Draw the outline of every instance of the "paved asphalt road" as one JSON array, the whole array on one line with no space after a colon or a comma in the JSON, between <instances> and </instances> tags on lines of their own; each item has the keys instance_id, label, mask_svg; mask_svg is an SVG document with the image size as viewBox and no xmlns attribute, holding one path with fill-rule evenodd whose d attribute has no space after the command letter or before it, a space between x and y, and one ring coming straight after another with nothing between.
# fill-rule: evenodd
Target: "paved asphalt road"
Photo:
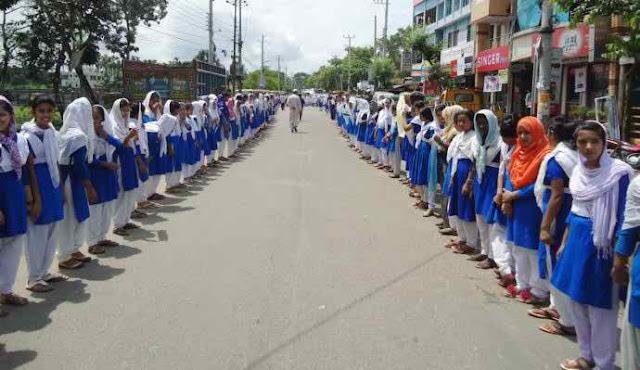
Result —
<instances>
[{"instance_id":1,"label":"paved asphalt road","mask_svg":"<svg viewBox=\"0 0 640 370\"><path fill-rule=\"evenodd\" d=\"M66 369L557 369L563 359L577 355L577 345L570 340L546 335L536 329L541 321L526 317L526 306L502 297L491 272L479 272L473 264L441 247L445 239L436 232L433 219L424 219L412 206L405 187L357 159L323 114L309 107L298 135L288 133L287 112L279 112L279 122L232 164L224 166L180 196L167 199L164 207L145 220L144 229L121 241L125 244L72 275L76 278L56 286L56 292L32 299L31 303L0 322L0 340L7 352L0 356L0 368ZM24 294L24 265L19 273L18 292Z\"/></svg>"}]
</instances>

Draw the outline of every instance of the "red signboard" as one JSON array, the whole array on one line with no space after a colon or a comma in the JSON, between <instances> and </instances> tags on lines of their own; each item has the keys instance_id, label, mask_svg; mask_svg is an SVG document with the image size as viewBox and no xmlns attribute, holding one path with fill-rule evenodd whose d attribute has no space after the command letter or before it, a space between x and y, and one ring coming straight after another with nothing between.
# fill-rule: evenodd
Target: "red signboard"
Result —
<instances>
[{"instance_id":1,"label":"red signboard","mask_svg":"<svg viewBox=\"0 0 640 370\"><path fill-rule=\"evenodd\" d=\"M508 45L505 45L491 49L480 52L476 55L476 71L481 73L488 72L509 68L510 64L510 49Z\"/></svg>"},{"instance_id":2,"label":"red signboard","mask_svg":"<svg viewBox=\"0 0 640 370\"><path fill-rule=\"evenodd\" d=\"M451 69L450 73L450 77L456 77L457 75L457 67L458 61L456 60L454 60L450 62L449 65Z\"/></svg>"},{"instance_id":3,"label":"red signboard","mask_svg":"<svg viewBox=\"0 0 640 370\"><path fill-rule=\"evenodd\" d=\"M574 28L564 27L554 30L552 37L552 48L557 48L562 49L562 59L569 59L589 56L590 36L590 27L586 24L581 24ZM533 37L532 48L535 48L541 38L540 34L535 34ZM532 55L535 55L535 50L533 50Z\"/></svg>"}]
</instances>

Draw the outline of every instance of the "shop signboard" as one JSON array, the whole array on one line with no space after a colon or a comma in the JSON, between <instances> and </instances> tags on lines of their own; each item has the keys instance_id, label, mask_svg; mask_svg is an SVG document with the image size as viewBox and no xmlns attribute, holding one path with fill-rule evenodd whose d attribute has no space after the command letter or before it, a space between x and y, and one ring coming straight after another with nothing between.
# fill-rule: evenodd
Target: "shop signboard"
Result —
<instances>
[{"instance_id":1,"label":"shop signboard","mask_svg":"<svg viewBox=\"0 0 640 370\"><path fill-rule=\"evenodd\" d=\"M483 51L478 53L476 57L476 72L483 73L509 68L510 64L510 50L508 45L506 45Z\"/></svg>"},{"instance_id":2,"label":"shop signboard","mask_svg":"<svg viewBox=\"0 0 640 370\"><path fill-rule=\"evenodd\" d=\"M575 92L578 93L582 92L586 92L587 69L587 68L588 67L582 67L575 70Z\"/></svg>"},{"instance_id":3,"label":"shop signboard","mask_svg":"<svg viewBox=\"0 0 640 370\"><path fill-rule=\"evenodd\" d=\"M590 53L590 27L586 24L580 24L574 28L564 27L555 29L552 35L552 48L557 48L562 50L562 59L571 59L583 57L589 57ZM539 41L542 35L538 34L534 34L532 46L534 47ZM531 56L535 55L535 50L531 50Z\"/></svg>"},{"instance_id":4,"label":"shop signboard","mask_svg":"<svg viewBox=\"0 0 640 370\"><path fill-rule=\"evenodd\" d=\"M152 76L148 78L148 84L147 91L156 91L164 99L169 98L169 94L170 90L169 85L169 78L165 76L166 77L157 78Z\"/></svg>"},{"instance_id":5,"label":"shop signboard","mask_svg":"<svg viewBox=\"0 0 640 370\"><path fill-rule=\"evenodd\" d=\"M498 92L502 91L502 84L500 83L500 79L498 75L486 75L484 78L484 85L483 92L487 93L494 92Z\"/></svg>"}]
</instances>

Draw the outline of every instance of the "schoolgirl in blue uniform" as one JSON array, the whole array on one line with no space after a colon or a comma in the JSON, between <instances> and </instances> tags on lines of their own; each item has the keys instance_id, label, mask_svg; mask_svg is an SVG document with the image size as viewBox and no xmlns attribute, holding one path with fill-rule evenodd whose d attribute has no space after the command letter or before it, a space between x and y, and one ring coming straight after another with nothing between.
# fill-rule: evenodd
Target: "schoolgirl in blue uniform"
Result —
<instances>
[{"instance_id":1,"label":"schoolgirl in blue uniform","mask_svg":"<svg viewBox=\"0 0 640 370\"><path fill-rule=\"evenodd\" d=\"M239 136L239 121L237 111L237 103L233 97L228 97L226 102L229 120L230 132L230 136L227 157L233 158L238 148Z\"/></svg>"},{"instance_id":2,"label":"schoolgirl in blue uniform","mask_svg":"<svg viewBox=\"0 0 640 370\"><path fill-rule=\"evenodd\" d=\"M498 175L500 163L500 150L501 146L500 129L497 118L491 110L479 110L474 118L475 143L476 147L474 155L475 159L475 165L474 196L476 220L480 238L480 254L472 260L479 262L487 261L487 264L478 264L478 267L490 268L495 267L493 252L491 246L490 225L487 221L490 217L491 207L497 191Z\"/></svg>"},{"instance_id":3,"label":"schoolgirl in blue uniform","mask_svg":"<svg viewBox=\"0 0 640 370\"><path fill-rule=\"evenodd\" d=\"M617 345L617 332L619 287L612 279L615 233L619 231L624 223L624 208L630 179L634 172L629 165L620 160L611 158L606 150L607 140L605 128L597 122L589 121L578 125L575 136L580 159L571 176L569 187L573 198L572 206L565 233L551 281L554 286L570 298L570 306L576 330L581 357L563 362L562 367L572 369L586 364L590 367L606 370L613 370Z\"/></svg>"},{"instance_id":4,"label":"schoolgirl in blue uniform","mask_svg":"<svg viewBox=\"0 0 640 370\"><path fill-rule=\"evenodd\" d=\"M65 276L50 271L58 242L57 237L60 221L64 218L63 203L63 197L58 166L59 150L58 134L51 121L55 108L54 100L46 95L37 95L32 103L32 112L34 119L22 125L21 132L28 142L30 154L34 161L34 168L42 207L40 215L36 220L29 220L25 255L27 262L28 272L27 289L36 293L44 293L54 289L49 283L67 280Z\"/></svg>"},{"instance_id":5,"label":"schoolgirl in blue uniform","mask_svg":"<svg viewBox=\"0 0 640 370\"><path fill-rule=\"evenodd\" d=\"M32 175L34 184L37 180L33 171L33 166L27 166L29 151L27 141L22 134L16 134L14 107L4 96L0 96L0 190L0 253L0 304L22 306L28 304L27 300L13 293L13 288L16 278L20 256L26 241L27 225L27 216L30 211L32 220L40 217L40 200L33 197L32 191L37 190L37 186L32 186ZM7 316L6 312L0 310L0 317Z\"/></svg>"},{"instance_id":6,"label":"schoolgirl in blue uniform","mask_svg":"<svg viewBox=\"0 0 640 370\"><path fill-rule=\"evenodd\" d=\"M209 124L208 133L207 137L211 151L210 157L208 159L209 166L212 167L217 164L217 156L219 152L218 140L219 136L220 121L217 109L217 105L214 103L211 105L203 101L204 104L202 110L206 120L208 120Z\"/></svg>"},{"instance_id":7,"label":"schoolgirl in blue uniform","mask_svg":"<svg viewBox=\"0 0 640 370\"><path fill-rule=\"evenodd\" d=\"M59 267L65 269L74 269L82 267L83 263L91 262L91 258L83 254L80 249L85 243L87 236L89 214L89 205L98 202L97 194L91 183L88 161L93 159L95 131L93 125L92 106L87 98L80 98L73 101L66 109L63 115L63 125L60 130L60 178L65 194L65 217L61 223L60 228L58 251Z\"/></svg>"},{"instance_id":8,"label":"schoolgirl in blue uniform","mask_svg":"<svg viewBox=\"0 0 640 370\"><path fill-rule=\"evenodd\" d=\"M464 109L456 114L454 118L458 125L459 132L449 149L452 153L451 166L450 194L448 210L448 216L454 216L457 223L457 229L461 244L452 247L452 251L457 254L472 254L478 252L478 232L475 217L475 207L472 196L474 177L474 157L475 135L473 123L474 114L470 110Z\"/></svg>"},{"instance_id":9,"label":"schoolgirl in blue uniform","mask_svg":"<svg viewBox=\"0 0 640 370\"><path fill-rule=\"evenodd\" d=\"M128 124L130 115L130 105L127 99L118 99L114 103L110 112L110 118L114 140L109 141L115 146L115 152L114 161L119 164L118 173L118 180L120 187L120 192L116 204L116 210L114 216L114 233L121 235L127 235L129 230L136 229L140 227L130 222L132 212L135 208L138 194L137 189L139 185L137 162L137 149L135 144L138 134L136 129L130 129Z\"/></svg>"},{"instance_id":10,"label":"schoolgirl in blue uniform","mask_svg":"<svg viewBox=\"0 0 640 370\"><path fill-rule=\"evenodd\" d=\"M426 188L428 178L429 160L431 149L431 145L428 140L434 135L433 121L434 119L431 109L427 107L422 109L419 114L420 122L420 129L417 134L415 140L415 144L416 152L413 160L412 175L412 182L421 198L419 206L424 208L428 208Z\"/></svg>"},{"instance_id":11,"label":"schoolgirl in blue uniform","mask_svg":"<svg viewBox=\"0 0 640 370\"><path fill-rule=\"evenodd\" d=\"M120 187L118 181L118 165L114 156L116 144L113 140L113 125L110 117L103 106L95 105L93 109L93 128L95 132L93 147L93 156L89 163L89 170L91 183L97 193L97 201L89 205L90 215L88 223L88 235L87 240L89 247L89 253L97 255L105 253L105 246L115 247L119 244L106 239L116 208L116 201L120 192Z\"/></svg>"},{"instance_id":12,"label":"schoolgirl in blue uniform","mask_svg":"<svg viewBox=\"0 0 640 370\"><path fill-rule=\"evenodd\" d=\"M167 142L165 137L169 134L162 131L157 121L162 117L163 108L161 98L157 92L152 91L147 94L143 103L145 107L145 112L143 116L143 121L147 135L147 143L149 150L148 165L149 179L145 191L148 200L155 201L164 199L164 196L157 193L157 189L161 179L165 175L166 171Z\"/></svg>"},{"instance_id":13,"label":"schoolgirl in blue uniform","mask_svg":"<svg viewBox=\"0 0 640 370\"><path fill-rule=\"evenodd\" d=\"M219 147L219 156L221 161L228 161L229 143L229 137L231 129L229 119L230 121L230 114L226 99L229 95L225 93L218 96L217 100L212 100L217 103L217 108L220 119L220 134L222 138L222 143Z\"/></svg>"},{"instance_id":14,"label":"schoolgirl in blue uniform","mask_svg":"<svg viewBox=\"0 0 640 370\"><path fill-rule=\"evenodd\" d=\"M399 136L397 112L397 107L392 104L391 113L392 115L391 122L384 139L386 143L387 155L391 168L391 178L400 178L401 164L401 159L400 150L401 142Z\"/></svg>"},{"instance_id":15,"label":"schoolgirl in blue uniform","mask_svg":"<svg viewBox=\"0 0 640 370\"><path fill-rule=\"evenodd\" d=\"M636 177L630 184L628 189L624 217L624 222L618 236L615 252L613 276L614 282L621 285L628 284L627 302L622 321L621 350L621 363L622 369L640 369L640 255L638 251L638 244L640 240L640 177ZM630 257L632 259L630 271L628 266Z\"/></svg>"},{"instance_id":16,"label":"schoolgirl in blue uniform","mask_svg":"<svg viewBox=\"0 0 640 370\"><path fill-rule=\"evenodd\" d=\"M181 154L182 150L180 144L182 135L180 126L178 122L178 116L183 109L178 101L169 100L164 104L163 116L159 122L159 125L164 133L167 135L167 152L166 171L165 180L166 178L166 193L173 193L177 191L177 188L180 184L180 177L182 170Z\"/></svg>"},{"instance_id":17,"label":"schoolgirl in blue uniform","mask_svg":"<svg viewBox=\"0 0 640 370\"><path fill-rule=\"evenodd\" d=\"M137 156L136 160L138 175L140 182L137 192L138 209L145 209L153 206L150 201L147 200L146 191L147 181L149 180L148 161L149 156L148 137L143 121L143 117L145 112L145 106L141 103L131 105L131 116L129 122L129 127L132 129L136 129L138 133L136 142L135 140ZM132 212L132 218L143 218L147 216L147 214L137 209Z\"/></svg>"},{"instance_id":18,"label":"schoolgirl in blue uniform","mask_svg":"<svg viewBox=\"0 0 640 370\"><path fill-rule=\"evenodd\" d=\"M415 164L416 142L416 138L422 127L422 122L420 118L420 113L426 106L425 101L418 101L412 105L412 112L413 116L407 126L405 124L405 136L407 144L406 151L406 165L409 182L411 189L410 195L417 198L421 198L421 194L417 190L415 186ZM416 202L415 206L420 207L424 205L421 200Z\"/></svg>"},{"instance_id":19,"label":"schoolgirl in blue uniform","mask_svg":"<svg viewBox=\"0 0 640 370\"><path fill-rule=\"evenodd\" d=\"M534 190L537 203L542 213L542 220L540 230L540 241L538 249L540 278L548 281L556 264L556 256L562 240L566 226L566 221L570 213L572 202L572 198L569 188L569 179L579 159L578 154L574 148L573 135L576 128L575 122L567 123L558 119L552 122L547 131L552 152L546 156L541 165ZM553 320L540 326L540 330L551 334L564 335L575 335L574 325L567 297L552 289L550 293L551 303L549 307L535 308L529 311L529 315L540 318Z\"/></svg>"},{"instance_id":20,"label":"schoolgirl in blue uniform","mask_svg":"<svg viewBox=\"0 0 640 370\"><path fill-rule=\"evenodd\" d=\"M196 120L196 115L202 115L203 102L199 101L195 101L187 105L187 116L186 121L182 129L182 135L184 150L184 159L182 175L185 182L190 181L197 170L199 153L196 146L196 136L195 132Z\"/></svg>"},{"instance_id":21,"label":"schoolgirl in blue uniform","mask_svg":"<svg viewBox=\"0 0 640 370\"><path fill-rule=\"evenodd\" d=\"M374 149L379 152L380 162L377 167L381 169L390 170L391 166L388 158L387 141L385 138L389 131L393 120L393 115L391 109L392 99L385 99L383 106L379 108L378 116L375 128L375 141L373 145Z\"/></svg>"},{"instance_id":22,"label":"schoolgirl in blue uniform","mask_svg":"<svg viewBox=\"0 0 640 370\"><path fill-rule=\"evenodd\" d=\"M356 148L359 153L365 153L366 147L367 131L369 119L370 111L369 113L370 108L369 104L366 100L362 99L357 99L357 105L358 109L356 133ZM374 160L373 156L371 160ZM377 159L377 155L375 158Z\"/></svg>"},{"instance_id":23,"label":"schoolgirl in blue uniform","mask_svg":"<svg viewBox=\"0 0 640 370\"><path fill-rule=\"evenodd\" d=\"M442 161L445 168L442 186L442 209L445 210L442 214L443 221L439 226L439 232L444 235L456 235L457 220L455 216L449 216L447 211L448 209L451 185L451 173L452 167L451 163L454 151L452 147L453 142L460 139L456 139L458 134L457 123L454 119L455 115L465 108L458 105L453 105L445 108L442 113L445 123L445 129L443 135L443 141L446 145L446 153ZM459 245L459 240L452 240L444 246L450 248L455 245Z\"/></svg>"},{"instance_id":24,"label":"schoolgirl in blue uniform","mask_svg":"<svg viewBox=\"0 0 640 370\"><path fill-rule=\"evenodd\" d=\"M200 167L201 172L205 172L209 164L212 157L212 149L210 137L211 129L211 122L207 116L203 114L202 119L200 126L201 128L202 150L202 159L200 164L201 168Z\"/></svg>"}]
</instances>

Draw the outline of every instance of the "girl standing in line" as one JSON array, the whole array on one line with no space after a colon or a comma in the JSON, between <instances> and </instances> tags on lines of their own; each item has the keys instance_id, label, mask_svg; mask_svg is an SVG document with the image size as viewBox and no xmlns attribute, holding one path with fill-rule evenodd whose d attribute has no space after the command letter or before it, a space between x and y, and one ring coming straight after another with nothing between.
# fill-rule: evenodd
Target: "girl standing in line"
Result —
<instances>
[{"instance_id":1,"label":"girl standing in line","mask_svg":"<svg viewBox=\"0 0 640 370\"><path fill-rule=\"evenodd\" d=\"M597 122L590 121L579 124L574 134L579 154L579 161L572 174L569 185L573 199L571 210L563 240L558 255L558 259L551 281L556 288L569 297L571 310L576 330L581 357L563 362L560 366L564 369L579 369L596 367L603 370L613 370L618 338L617 332L619 288L612 278L615 236L624 223L624 208L630 179L634 172L631 167L622 161L610 157L606 149L607 139L605 128Z\"/></svg>"},{"instance_id":2,"label":"girl standing in line","mask_svg":"<svg viewBox=\"0 0 640 370\"><path fill-rule=\"evenodd\" d=\"M157 193L157 189L162 178L166 172L167 138L167 133L163 132L158 124L158 120L161 118L163 109L161 98L156 91L152 91L147 94L143 103L145 110L143 117L143 121L147 135L147 142L149 149L148 167L149 171L149 178L145 192L149 201L156 201L164 199L164 196Z\"/></svg>"},{"instance_id":3,"label":"girl standing in line","mask_svg":"<svg viewBox=\"0 0 640 370\"><path fill-rule=\"evenodd\" d=\"M32 103L32 114L34 119L22 125L21 130L29 145L30 154L34 160L34 168L42 204L40 217L33 221L29 220L25 254L28 271L27 289L36 293L42 293L54 290L50 283L65 281L68 277L49 271L56 251L58 233L60 222L64 217L64 208L63 193L60 184L60 176L58 167L59 149L59 143L58 134L51 121L55 108L55 101L47 95L37 95Z\"/></svg>"},{"instance_id":4,"label":"girl standing in line","mask_svg":"<svg viewBox=\"0 0 640 370\"><path fill-rule=\"evenodd\" d=\"M0 96L0 189L3 189L0 193L0 303L4 305L24 306L28 303L27 299L16 295L13 291L20 258L26 238L28 213L32 220L37 220L40 215L40 199L32 196L38 188L33 166L27 166L29 155L28 143L24 136L16 133L14 107L4 96ZM9 315L4 311L0 310L0 318Z\"/></svg>"},{"instance_id":5,"label":"girl standing in line","mask_svg":"<svg viewBox=\"0 0 640 370\"><path fill-rule=\"evenodd\" d=\"M65 269L76 269L91 261L91 258L79 251L87 239L89 212L89 205L98 202L98 196L90 180L88 161L93 159L95 133L93 123L92 106L87 98L80 98L73 101L66 109L63 115L63 125L60 130L60 176L65 195L65 217L60 226L58 253L59 267Z\"/></svg>"},{"instance_id":6,"label":"girl standing in line","mask_svg":"<svg viewBox=\"0 0 640 370\"><path fill-rule=\"evenodd\" d=\"M145 209L153 207L153 204L147 199L145 190L149 179L148 164L149 153L148 142L147 143L148 137L143 120L145 109L144 105L142 103L138 103L131 106L131 117L129 122L129 126L135 128L138 132L138 137L136 143L136 148L137 156L136 160L138 175L140 182L137 193L137 201L139 209ZM132 218L143 218L147 216L145 213L137 209L132 212Z\"/></svg>"},{"instance_id":7,"label":"girl standing in line","mask_svg":"<svg viewBox=\"0 0 640 370\"><path fill-rule=\"evenodd\" d=\"M163 115L158 123L162 130L167 136L167 150L166 173L165 177L166 181L166 193L176 193L180 184L180 175L182 170L180 141L182 135L180 126L178 123L178 116L182 109L179 102L168 99L164 106Z\"/></svg>"}]
</instances>

